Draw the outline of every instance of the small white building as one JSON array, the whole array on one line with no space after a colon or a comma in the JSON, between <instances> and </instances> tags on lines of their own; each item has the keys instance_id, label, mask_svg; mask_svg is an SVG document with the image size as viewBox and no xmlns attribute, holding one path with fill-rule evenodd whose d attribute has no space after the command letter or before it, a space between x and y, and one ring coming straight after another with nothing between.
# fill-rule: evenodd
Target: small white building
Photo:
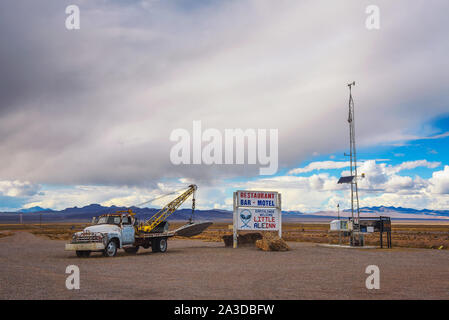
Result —
<instances>
[{"instance_id":1,"label":"small white building","mask_svg":"<svg viewBox=\"0 0 449 320\"><path fill-rule=\"evenodd\" d=\"M349 221L347 220L332 220L330 223L330 231L349 231Z\"/></svg>"}]
</instances>

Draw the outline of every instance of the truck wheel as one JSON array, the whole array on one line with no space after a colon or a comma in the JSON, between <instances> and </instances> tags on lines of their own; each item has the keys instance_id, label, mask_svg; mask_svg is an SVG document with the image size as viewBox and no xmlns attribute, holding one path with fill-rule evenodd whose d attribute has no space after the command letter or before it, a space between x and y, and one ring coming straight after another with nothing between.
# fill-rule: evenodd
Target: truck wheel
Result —
<instances>
[{"instance_id":1,"label":"truck wheel","mask_svg":"<svg viewBox=\"0 0 449 320\"><path fill-rule=\"evenodd\" d=\"M116 255L117 251L117 245L115 241L114 240L110 240L108 244L103 252L103 255L107 257L114 257Z\"/></svg>"},{"instance_id":2,"label":"truck wheel","mask_svg":"<svg viewBox=\"0 0 449 320\"><path fill-rule=\"evenodd\" d=\"M163 253L167 251L168 244L167 243L167 238L161 238L159 242L159 251Z\"/></svg>"},{"instance_id":3,"label":"truck wheel","mask_svg":"<svg viewBox=\"0 0 449 320\"><path fill-rule=\"evenodd\" d=\"M77 258L78 257L89 257L91 252L92 251L76 251Z\"/></svg>"},{"instance_id":4,"label":"truck wheel","mask_svg":"<svg viewBox=\"0 0 449 320\"><path fill-rule=\"evenodd\" d=\"M137 254L139 247L140 246L138 246L134 247L124 248L124 251L129 254Z\"/></svg>"},{"instance_id":5,"label":"truck wheel","mask_svg":"<svg viewBox=\"0 0 449 320\"><path fill-rule=\"evenodd\" d=\"M152 241L152 251L155 252L162 252L162 253L167 251L167 238L157 238Z\"/></svg>"}]
</instances>

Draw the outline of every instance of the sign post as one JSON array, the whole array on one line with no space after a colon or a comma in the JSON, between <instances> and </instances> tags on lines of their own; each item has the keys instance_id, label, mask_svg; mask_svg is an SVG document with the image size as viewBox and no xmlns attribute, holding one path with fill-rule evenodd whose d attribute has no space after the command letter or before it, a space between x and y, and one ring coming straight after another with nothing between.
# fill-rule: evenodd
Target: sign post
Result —
<instances>
[{"instance_id":1,"label":"sign post","mask_svg":"<svg viewBox=\"0 0 449 320\"><path fill-rule=\"evenodd\" d=\"M237 197L236 192L234 192L233 197L233 248L237 248L237 227L236 229L237 221L236 215L237 209Z\"/></svg>"},{"instance_id":2,"label":"sign post","mask_svg":"<svg viewBox=\"0 0 449 320\"><path fill-rule=\"evenodd\" d=\"M237 248L238 231L277 231L280 238L282 235L282 223L281 200L281 196L278 192L268 191L244 191L240 190L233 193L233 247Z\"/></svg>"}]
</instances>

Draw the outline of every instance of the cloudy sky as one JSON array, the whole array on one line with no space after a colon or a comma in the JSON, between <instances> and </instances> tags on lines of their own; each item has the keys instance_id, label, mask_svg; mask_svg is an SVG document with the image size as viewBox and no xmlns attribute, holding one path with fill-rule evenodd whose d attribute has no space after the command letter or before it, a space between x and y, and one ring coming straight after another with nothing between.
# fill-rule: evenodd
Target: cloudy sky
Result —
<instances>
[{"instance_id":1,"label":"cloudy sky","mask_svg":"<svg viewBox=\"0 0 449 320\"><path fill-rule=\"evenodd\" d=\"M436 209L449 209L449 66L448 61L449 2L445 0L349 1L337 5L335 1L259 0L179 0L83 0L1 0L0 6L0 207L2 211L38 206L55 209L99 203L106 205L133 205L193 183L199 186L198 207L231 209L232 193L235 189L276 190L282 192L284 209L305 211L334 210L338 202L344 208L348 206L348 187L335 184L339 176L347 174L348 129L347 122L348 83L355 80L354 94L357 138L360 169L367 177L360 182L362 206L384 205ZM260 164L210 165L175 165L170 161L171 133L180 127L192 133L193 121L201 121L203 129L278 129L278 170L274 175L259 176ZM66 7L73 4L80 8L80 30L66 30ZM380 30L366 29L367 5L377 5L380 10Z\"/></svg>"}]
</instances>

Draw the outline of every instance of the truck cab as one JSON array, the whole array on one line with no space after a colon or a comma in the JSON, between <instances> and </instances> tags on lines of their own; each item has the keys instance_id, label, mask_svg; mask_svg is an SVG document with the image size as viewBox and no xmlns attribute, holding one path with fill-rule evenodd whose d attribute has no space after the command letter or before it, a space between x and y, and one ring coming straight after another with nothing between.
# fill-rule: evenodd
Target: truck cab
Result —
<instances>
[{"instance_id":1,"label":"truck cab","mask_svg":"<svg viewBox=\"0 0 449 320\"><path fill-rule=\"evenodd\" d=\"M134 243L135 230L134 225L136 221L132 215L128 214L109 214L100 216L98 219L93 220L93 226L88 227L84 229L84 231L97 232L103 233L107 232L112 234L115 232L117 237L120 241L120 245L126 245Z\"/></svg>"}]
</instances>

